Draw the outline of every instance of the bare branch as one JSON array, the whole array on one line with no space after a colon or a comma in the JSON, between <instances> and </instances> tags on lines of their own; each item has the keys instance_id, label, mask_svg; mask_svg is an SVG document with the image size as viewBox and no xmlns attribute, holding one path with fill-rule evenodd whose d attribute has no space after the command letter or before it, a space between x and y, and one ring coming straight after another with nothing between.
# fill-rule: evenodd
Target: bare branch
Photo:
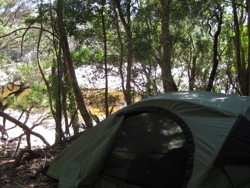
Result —
<instances>
[{"instance_id":1,"label":"bare branch","mask_svg":"<svg viewBox=\"0 0 250 188\"><path fill-rule=\"evenodd\" d=\"M0 36L0 38L8 37L9 36L13 34L14 34L19 31L31 29L35 29L42 30L52 35L58 39L60 38L52 32L46 29L35 26L31 26L33 27L23 28L19 28L7 34Z\"/></svg>"},{"instance_id":2,"label":"bare branch","mask_svg":"<svg viewBox=\"0 0 250 188\"><path fill-rule=\"evenodd\" d=\"M28 126L16 119L5 113L1 111L0 112L0 116L7 119L8 120L13 123L17 125L25 131L26 131L32 135L33 135L39 138L45 143L48 148L50 145L43 136L38 133L35 132L31 130Z\"/></svg>"}]
</instances>

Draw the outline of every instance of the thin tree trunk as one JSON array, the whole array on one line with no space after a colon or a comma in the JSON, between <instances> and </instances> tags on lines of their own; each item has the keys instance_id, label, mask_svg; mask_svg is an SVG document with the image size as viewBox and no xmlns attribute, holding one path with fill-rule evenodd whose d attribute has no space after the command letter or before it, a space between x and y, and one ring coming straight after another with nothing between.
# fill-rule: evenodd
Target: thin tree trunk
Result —
<instances>
[{"instance_id":1,"label":"thin tree trunk","mask_svg":"<svg viewBox=\"0 0 250 188\"><path fill-rule=\"evenodd\" d=\"M72 125L73 130L75 137L78 133L79 135L79 127L80 129L79 122L78 111L75 100L74 99L74 94L71 87L67 87L67 97L69 101L68 109L69 107L68 111L70 118L71 121L68 124L68 130L71 125ZM70 83L69 80L69 79L68 75L65 75L65 81L68 85Z\"/></svg>"},{"instance_id":2,"label":"thin tree trunk","mask_svg":"<svg viewBox=\"0 0 250 188\"><path fill-rule=\"evenodd\" d=\"M124 93L127 104L128 105L130 105L132 103L131 92L131 83L132 65L132 35L130 21L131 17L130 12L131 0L130 0L126 3L127 5L126 10L126 14L127 22L122 12L120 2L117 2L118 13L126 33L127 49L127 65L126 88Z\"/></svg>"},{"instance_id":3,"label":"thin tree trunk","mask_svg":"<svg viewBox=\"0 0 250 188\"><path fill-rule=\"evenodd\" d=\"M217 69L219 63L218 58L218 46L219 36L221 32L222 18L223 13L222 12L220 5L218 5L218 10L220 10L220 15L215 15L218 22L218 27L216 32L215 33L214 37L213 52L213 67L211 72L210 75L208 83L206 90L207 91L211 91L213 87L213 84L215 77Z\"/></svg>"},{"instance_id":4,"label":"thin tree trunk","mask_svg":"<svg viewBox=\"0 0 250 188\"><path fill-rule=\"evenodd\" d=\"M233 15L234 21L235 38L234 44L235 42L236 59L236 64L237 68L238 78L239 83L241 92L242 95L246 95L245 86L246 85L244 77L245 75L244 67L242 66L241 57L241 50L240 31L239 26L237 13L237 9L235 0L232 0Z\"/></svg>"},{"instance_id":5,"label":"thin tree trunk","mask_svg":"<svg viewBox=\"0 0 250 188\"><path fill-rule=\"evenodd\" d=\"M101 14L102 20L102 29L103 35L104 51L104 58L105 74L105 111L106 117L109 116L109 112L108 99L109 101L108 96L108 75L107 58L107 44L106 29L105 22L104 11L104 7L106 3L106 1L104 0L102 2Z\"/></svg>"},{"instance_id":6,"label":"thin tree trunk","mask_svg":"<svg viewBox=\"0 0 250 188\"><path fill-rule=\"evenodd\" d=\"M192 58L192 62L190 62L188 63L189 67L188 71L189 83L189 90L194 90L195 76L196 70L197 58L195 54ZM192 66L189 65L192 64Z\"/></svg>"},{"instance_id":7,"label":"thin tree trunk","mask_svg":"<svg viewBox=\"0 0 250 188\"><path fill-rule=\"evenodd\" d=\"M85 104L83 98L80 88L78 84L74 68L70 52L67 36L65 26L64 28L63 13L64 1L62 0L58 0L57 3L57 7L58 27L60 34L60 41L64 56L64 59L66 63L69 76L70 83L72 87L77 105L81 115L85 122L87 128L89 129L93 127L93 123L91 118L88 112Z\"/></svg>"},{"instance_id":8,"label":"thin tree trunk","mask_svg":"<svg viewBox=\"0 0 250 188\"><path fill-rule=\"evenodd\" d=\"M56 124L55 131L55 143L60 143L62 138L61 120L61 117L58 117L58 115L57 110L54 110L53 108L53 104L52 97L53 93L50 88L50 85L47 80L43 72L42 68L40 64L40 57L39 53L40 45L42 34L42 29L39 34L39 37L37 47L37 62L39 70L42 76L44 82L46 86L49 98L50 109ZM53 60L54 65L52 67L52 73L53 75L56 74L56 61ZM59 62L59 57L61 56L58 56L58 60L57 65ZM60 55L61 51L59 48L59 53ZM43 28L43 26L41 23L41 28ZM55 48L56 50L56 46L55 44ZM57 104L57 101L56 102Z\"/></svg>"},{"instance_id":9,"label":"thin tree trunk","mask_svg":"<svg viewBox=\"0 0 250 188\"><path fill-rule=\"evenodd\" d=\"M160 67L161 67L162 75L163 86L164 92L177 91L178 89L176 85L172 76L171 69L171 49L170 36L169 25L170 5L170 1L172 0L160 0L161 6L161 15L162 33L162 37L163 53L163 57L161 61L159 61Z\"/></svg>"},{"instance_id":10,"label":"thin tree trunk","mask_svg":"<svg viewBox=\"0 0 250 188\"><path fill-rule=\"evenodd\" d=\"M248 89L247 87L248 92L248 96L250 96L250 4L249 0L246 0L246 4L248 17L248 62L247 75L247 79L246 79L248 82Z\"/></svg>"},{"instance_id":11,"label":"thin tree trunk","mask_svg":"<svg viewBox=\"0 0 250 188\"><path fill-rule=\"evenodd\" d=\"M124 96L125 96L126 91L125 86L124 76L123 71L123 66L124 62L123 61L124 51L124 47L120 31L119 23L118 18L118 16L115 6L113 6L113 10L115 15L115 22L117 33L118 39L120 46L119 63L119 71L121 79L121 85Z\"/></svg>"},{"instance_id":12,"label":"thin tree trunk","mask_svg":"<svg viewBox=\"0 0 250 188\"><path fill-rule=\"evenodd\" d=\"M24 131L24 132L26 136L27 146L30 150L31 149L31 145L30 132L28 131ZM30 107L26 112L25 110L26 114L25 121L22 123L25 124L28 122L30 111L31 111L33 107Z\"/></svg>"},{"instance_id":13,"label":"thin tree trunk","mask_svg":"<svg viewBox=\"0 0 250 188\"><path fill-rule=\"evenodd\" d=\"M53 75L57 75L56 85L57 89L55 91L55 107L56 125L56 132L55 143L61 143L62 141L63 134L62 127L62 103L61 98L62 100L61 89L61 77L62 75L61 70L61 66L62 62L60 56L61 58L61 48L59 53L60 55L58 60L57 61L55 74Z\"/></svg>"},{"instance_id":14,"label":"thin tree trunk","mask_svg":"<svg viewBox=\"0 0 250 188\"><path fill-rule=\"evenodd\" d=\"M64 57L67 64L68 71L69 77L70 82L73 90L77 105L82 117L84 120L88 129L92 128L93 126L92 120L88 112L85 104L83 98L80 88L77 81L73 64L69 50L68 42L66 36L62 41L62 48L64 52Z\"/></svg>"},{"instance_id":15,"label":"thin tree trunk","mask_svg":"<svg viewBox=\"0 0 250 188\"><path fill-rule=\"evenodd\" d=\"M63 81L61 78L61 87L62 103L62 109L64 117L65 129L65 134L69 136L70 135L69 128L68 118L67 107L67 91L66 87L67 88L65 84L67 83L66 76L67 76L67 72L65 63L62 63L62 71L63 77L62 75Z\"/></svg>"},{"instance_id":16,"label":"thin tree trunk","mask_svg":"<svg viewBox=\"0 0 250 188\"><path fill-rule=\"evenodd\" d=\"M79 119L77 113L78 109L76 107L74 99L73 101L72 99L70 103L71 105L70 115L71 117L71 121L69 125L69 127L71 123L73 128L74 134L75 136L79 134L79 127L80 129L79 124Z\"/></svg>"}]
</instances>

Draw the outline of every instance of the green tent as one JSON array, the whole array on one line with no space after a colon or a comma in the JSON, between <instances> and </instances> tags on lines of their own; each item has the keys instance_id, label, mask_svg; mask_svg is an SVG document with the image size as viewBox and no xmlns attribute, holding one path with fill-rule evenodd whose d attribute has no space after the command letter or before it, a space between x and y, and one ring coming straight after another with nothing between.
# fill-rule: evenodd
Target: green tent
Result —
<instances>
[{"instance_id":1,"label":"green tent","mask_svg":"<svg viewBox=\"0 0 250 188\"><path fill-rule=\"evenodd\" d=\"M58 179L60 188L90 187L101 188L125 188L153 187L157 188L168 187L186 187L190 188L209 187L218 188L235 187L246 188L250 186L250 97L238 97L210 92L196 91L187 91L185 92L171 92L142 100L126 107L110 116L94 127L86 132L52 161L49 166L46 175Z\"/></svg>"}]
</instances>

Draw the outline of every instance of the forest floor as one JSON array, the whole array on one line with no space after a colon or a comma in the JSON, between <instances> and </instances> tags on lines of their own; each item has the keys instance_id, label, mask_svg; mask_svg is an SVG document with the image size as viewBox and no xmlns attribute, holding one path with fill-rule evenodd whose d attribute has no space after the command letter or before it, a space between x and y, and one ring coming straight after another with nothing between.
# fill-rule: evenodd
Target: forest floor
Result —
<instances>
[{"instance_id":1,"label":"forest floor","mask_svg":"<svg viewBox=\"0 0 250 188\"><path fill-rule=\"evenodd\" d=\"M46 165L50 163L51 160L71 143L76 138L72 138L72 139L65 141L61 144L56 144L50 147L41 149L28 150L24 149L20 150L18 154L14 157L0 157L0 188L39 188L37 187L44 188L54 188L58 187L58 181L52 178L39 174L34 179L34 176L42 170Z\"/></svg>"}]
</instances>

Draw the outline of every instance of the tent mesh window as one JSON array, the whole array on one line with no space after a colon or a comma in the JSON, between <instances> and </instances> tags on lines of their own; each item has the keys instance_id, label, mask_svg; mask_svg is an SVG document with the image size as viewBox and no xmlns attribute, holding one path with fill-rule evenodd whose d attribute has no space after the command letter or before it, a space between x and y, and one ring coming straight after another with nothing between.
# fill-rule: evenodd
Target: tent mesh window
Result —
<instances>
[{"instance_id":1,"label":"tent mesh window","mask_svg":"<svg viewBox=\"0 0 250 188\"><path fill-rule=\"evenodd\" d=\"M174 121L161 113L153 112L145 112L143 113L131 114L127 115L123 130L103 169L102 174L114 178L122 180L129 183L152 187L181 187L185 173L186 165L188 156L185 136L179 125Z\"/></svg>"}]
</instances>

